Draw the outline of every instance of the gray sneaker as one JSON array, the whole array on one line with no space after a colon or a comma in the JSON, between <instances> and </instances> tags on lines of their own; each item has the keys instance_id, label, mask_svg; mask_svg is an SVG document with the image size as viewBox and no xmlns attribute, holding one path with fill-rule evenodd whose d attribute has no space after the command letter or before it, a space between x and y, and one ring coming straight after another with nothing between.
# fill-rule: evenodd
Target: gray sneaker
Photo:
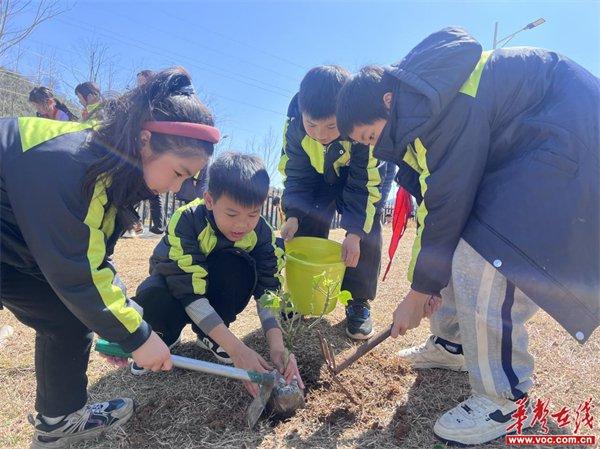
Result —
<instances>
[{"instance_id":1,"label":"gray sneaker","mask_svg":"<svg viewBox=\"0 0 600 449\"><path fill-rule=\"evenodd\" d=\"M128 398L117 398L106 402L87 405L81 409L66 416L59 423L49 425L39 413L35 418L30 414L28 418L35 430L30 449L36 449L49 448L53 449L60 448L68 448L70 444L77 441L96 438L108 430L113 429L126 423L132 415L134 410L133 400Z\"/></svg>"}]
</instances>

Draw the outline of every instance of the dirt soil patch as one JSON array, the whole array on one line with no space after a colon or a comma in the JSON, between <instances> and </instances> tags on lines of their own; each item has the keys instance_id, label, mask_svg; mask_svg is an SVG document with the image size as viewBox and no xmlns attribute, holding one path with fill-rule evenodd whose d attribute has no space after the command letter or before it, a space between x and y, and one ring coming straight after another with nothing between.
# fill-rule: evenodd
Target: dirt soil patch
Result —
<instances>
[{"instance_id":1,"label":"dirt soil patch","mask_svg":"<svg viewBox=\"0 0 600 449\"><path fill-rule=\"evenodd\" d=\"M394 355L399 349L422 343L430 333L427 320L421 327L396 340L388 340L338 376L357 400L354 404L333 381L323 362L315 333L302 332L295 351L306 386L306 406L290 418L264 417L255 430L246 429L245 411L251 401L240 382L179 370L167 373L136 377L124 369L118 369L106 364L97 354L92 354L88 372L90 399L98 402L121 394L135 399L137 406L136 414L124 428L106 438L73 446L79 448L175 448L179 449L196 448L442 448L432 434L432 428L438 416L468 396L470 390L467 374L432 370L414 371L399 362ZM597 380L600 369L600 336L597 331L585 346L580 346L545 313L539 311L528 325L532 352L536 360L534 397L551 399L550 407L554 412L564 405L573 409L590 396L600 400L600 386ZM34 411L35 383L33 362L34 334L6 311L0 311L0 322L14 326L15 334L0 352L0 448L28 448L32 432L25 415ZM378 296L371 307L378 331L389 325L393 310L410 287L405 278L414 232L412 223L400 245L394 266L387 280L380 283ZM148 259L158 239L124 239L118 243L115 259L122 278L132 294L148 272ZM344 308L339 307L317 327L333 345L338 360L347 355L357 346L344 336ZM250 306L232 326L232 330L250 346L265 354L265 343L254 308ZM183 341L173 352L178 354L211 360L206 352L195 346L193 332L188 327L184 332ZM486 448L504 447L502 440L480 446ZM342 240L342 232L332 231L332 238ZM385 227L384 242L389 242L390 228ZM381 263L388 263L385 251Z\"/></svg>"}]
</instances>

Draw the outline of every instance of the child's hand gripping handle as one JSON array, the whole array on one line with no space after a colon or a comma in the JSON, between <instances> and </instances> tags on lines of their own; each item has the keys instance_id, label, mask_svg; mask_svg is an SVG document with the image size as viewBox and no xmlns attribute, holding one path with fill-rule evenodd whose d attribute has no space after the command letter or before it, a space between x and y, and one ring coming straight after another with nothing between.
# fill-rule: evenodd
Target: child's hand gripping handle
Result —
<instances>
[{"instance_id":1,"label":"child's hand gripping handle","mask_svg":"<svg viewBox=\"0 0 600 449\"><path fill-rule=\"evenodd\" d=\"M175 355L171 355L172 364L179 368L203 372L241 380L249 381L254 383L268 385L273 385L275 381L275 375L272 373L261 373L239 369L208 362L192 359ZM112 343L102 339L97 339L95 347L96 351L107 356L123 358L124 359L131 358L132 354L124 351L117 343Z\"/></svg>"}]
</instances>

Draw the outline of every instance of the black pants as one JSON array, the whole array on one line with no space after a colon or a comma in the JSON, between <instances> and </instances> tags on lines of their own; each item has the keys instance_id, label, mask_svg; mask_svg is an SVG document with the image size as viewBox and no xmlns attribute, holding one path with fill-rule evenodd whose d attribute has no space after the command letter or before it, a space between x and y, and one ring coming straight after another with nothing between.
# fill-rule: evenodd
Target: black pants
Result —
<instances>
[{"instance_id":1,"label":"black pants","mask_svg":"<svg viewBox=\"0 0 600 449\"><path fill-rule=\"evenodd\" d=\"M36 277L22 273L10 266L1 264L1 299L4 306L13 313L20 322L36 330L35 345L35 371L37 384L35 409L41 414L52 417L69 414L83 407L87 401L87 369L93 335L91 331L68 310L47 282Z\"/></svg>"},{"instance_id":2,"label":"black pants","mask_svg":"<svg viewBox=\"0 0 600 449\"><path fill-rule=\"evenodd\" d=\"M230 248L212 253L207 259L207 287L206 298L227 327L234 322L237 316L246 308L256 286L257 276L254 260L245 252L236 248ZM185 306L181 301L173 297L163 275L155 274L143 281L138 288L135 300L144 309L143 318L163 340L168 345L173 344L179 337L184 327L191 322L194 332L199 333L200 329L194 324L185 311Z\"/></svg>"},{"instance_id":3,"label":"black pants","mask_svg":"<svg viewBox=\"0 0 600 449\"><path fill-rule=\"evenodd\" d=\"M375 213L372 229L370 233L360 240L360 256L357 266L353 268L347 267L341 289L347 290L351 293L353 299L362 300L371 300L376 298L378 278L380 273L382 244L381 213ZM336 210L336 203L334 201L327 205L317 205L312 212L301 220L296 236L306 236L328 238L331 224Z\"/></svg>"},{"instance_id":4,"label":"black pants","mask_svg":"<svg viewBox=\"0 0 600 449\"><path fill-rule=\"evenodd\" d=\"M161 195L157 195L149 199L150 210L151 218L151 230L161 233L165 231L165 221L164 212Z\"/></svg>"}]
</instances>

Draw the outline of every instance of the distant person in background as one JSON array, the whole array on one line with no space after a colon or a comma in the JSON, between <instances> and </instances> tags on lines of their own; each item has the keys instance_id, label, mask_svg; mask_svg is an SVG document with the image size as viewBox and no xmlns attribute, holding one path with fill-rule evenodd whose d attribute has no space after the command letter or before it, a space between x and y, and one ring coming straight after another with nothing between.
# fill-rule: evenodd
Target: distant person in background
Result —
<instances>
[{"instance_id":1,"label":"distant person in background","mask_svg":"<svg viewBox=\"0 0 600 449\"><path fill-rule=\"evenodd\" d=\"M137 215L137 221L134 222L131 228L126 231L122 236L122 238L134 238L142 235L144 231L142 222L138 211L141 203L134 208L134 210Z\"/></svg>"},{"instance_id":2,"label":"distant person in background","mask_svg":"<svg viewBox=\"0 0 600 449\"><path fill-rule=\"evenodd\" d=\"M137 83L138 87L142 86L148 82L148 80L154 76L154 72L151 70L141 70L137 75Z\"/></svg>"},{"instance_id":3,"label":"distant person in background","mask_svg":"<svg viewBox=\"0 0 600 449\"><path fill-rule=\"evenodd\" d=\"M165 217L162 198L160 195L156 195L156 196L149 199L151 219L151 225L149 229L150 232L159 235L163 234L165 231Z\"/></svg>"},{"instance_id":4,"label":"distant person in background","mask_svg":"<svg viewBox=\"0 0 600 449\"><path fill-rule=\"evenodd\" d=\"M93 118L96 114L102 100L102 96L98 85L90 81L76 85L75 92L81 104L84 108L82 115L82 121L87 121Z\"/></svg>"},{"instance_id":5,"label":"distant person in background","mask_svg":"<svg viewBox=\"0 0 600 449\"><path fill-rule=\"evenodd\" d=\"M78 117L73 114L64 103L57 99L49 88L43 86L32 88L29 94L29 102L32 103L36 110L36 114L38 117L63 121L77 121Z\"/></svg>"},{"instance_id":6,"label":"distant person in background","mask_svg":"<svg viewBox=\"0 0 600 449\"><path fill-rule=\"evenodd\" d=\"M418 204L416 198L413 196L411 196L411 204L412 208L410 217L416 220L416 212L418 208Z\"/></svg>"},{"instance_id":7,"label":"distant person in background","mask_svg":"<svg viewBox=\"0 0 600 449\"><path fill-rule=\"evenodd\" d=\"M393 220L393 216L391 212L386 212L383 224L393 223L392 222Z\"/></svg>"},{"instance_id":8,"label":"distant person in background","mask_svg":"<svg viewBox=\"0 0 600 449\"><path fill-rule=\"evenodd\" d=\"M164 233L166 224L165 223L165 217L162 198L159 194L147 200L149 201L151 217L151 225L149 229L150 232L160 235ZM137 75L137 86L139 87L144 85L154 76L154 72L150 70L142 70ZM136 234L140 234L143 230L141 222L139 222L133 230Z\"/></svg>"},{"instance_id":9,"label":"distant person in background","mask_svg":"<svg viewBox=\"0 0 600 449\"><path fill-rule=\"evenodd\" d=\"M277 229L284 223L285 219L285 217L281 207L281 200L280 196L275 196L272 200L272 205L275 210L276 215L276 219L274 224L274 228Z\"/></svg>"},{"instance_id":10,"label":"distant person in background","mask_svg":"<svg viewBox=\"0 0 600 449\"><path fill-rule=\"evenodd\" d=\"M180 189L176 194L176 198L186 204L198 198L202 198L207 187L207 174L209 166L208 165L194 176L185 180Z\"/></svg>"}]
</instances>

